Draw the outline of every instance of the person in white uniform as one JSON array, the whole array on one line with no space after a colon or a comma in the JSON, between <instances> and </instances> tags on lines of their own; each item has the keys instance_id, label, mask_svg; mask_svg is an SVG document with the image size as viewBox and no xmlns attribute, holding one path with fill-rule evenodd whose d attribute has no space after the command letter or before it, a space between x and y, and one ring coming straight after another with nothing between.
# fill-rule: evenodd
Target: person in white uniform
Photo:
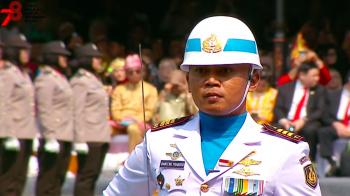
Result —
<instances>
[{"instance_id":1,"label":"person in white uniform","mask_svg":"<svg viewBox=\"0 0 350 196\"><path fill-rule=\"evenodd\" d=\"M320 188L316 172L309 158L309 149L308 144L304 142L302 137L286 130L278 129L269 125L258 125L246 111L246 96L248 91L253 91L257 86L260 76L261 66L254 36L246 24L236 18L224 16L216 16L204 19L195 26L187 40L184 58L181 69L187 72L188 85L199 111L195 115L162 122L155 125L146 134L143 142L139 144L103 193L105 195L151 195L155 193L162 195L264 195L272 196L289 195L321 195Z\"/></svg>"}]
</instances>

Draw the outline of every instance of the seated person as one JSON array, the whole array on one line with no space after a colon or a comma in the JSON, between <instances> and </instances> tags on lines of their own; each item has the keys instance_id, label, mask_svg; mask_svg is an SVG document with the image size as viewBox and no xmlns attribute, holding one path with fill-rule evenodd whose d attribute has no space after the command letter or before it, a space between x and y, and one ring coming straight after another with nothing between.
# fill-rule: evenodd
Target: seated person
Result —
<instances>
[{"instance_id":1,"label":"seated person","mask_svg":"<svg viewBox=\"0 0 350 196\"><path fill-rule=\"evenodd\" d=\"M275 115L275 121L285 129L289 129L291 131L295 131L303 137L310 147L310 157L311 161L315 161L316 150L318 138L317 132L321 126L320 122L324 109L324 89L322 86L318 85L320 72L318 67L312 61L301 65L298 71L298 79L294 82L288 83L278 88L278 92L276 104L274 111Z\"/></svg>"},{"instance_id":2,"label":"seated person","mask_svg":"<svg viewBox=\"0 0 350 196\"><path fill-rule=\"evenodd\" d=\"M185 73L179 70L171 71L171 76L169 82L165 85L164 89L160 93L159 98L159 102L155 119L156 122L187 116L191 114L194 114L197 110L190 93L188 91Z\"/></svg>"},{"instance_id":3,"label":"seated person","mask_svg":"<svg viewBox=\"0 0 350 196\"><path fill-rule=\"evenodd\" d=\"M125 70L126 72L127 81L125 84L121 84L117 86L113 92L112 96L111 111L113 120L116 121L117 129L121 132L126 131L129 137L129 144L128 148L130 153L136 145L142 141L145 129L145 123L150 123L156 108L156 104L158 99L158 95L157 90L154 86L146 82L143 82L143 90L142 87L142 72L141 59L137 54L126 56ZM143 100L144 102L144 107L145 111L143 111ZM144 119L144 112L145 114L145 122ZM144 93L144 97L142 96Z\"/></svg>"},{"instance_id":4,"label":"seated person","mask_svg":"<svg viewBox=\"0 0 350 196\"><path fill-rule=\"evenodd\" d=\"M247 96L247 109L253 118L255 120L260 124L267 123L265 124L269 124L272 122L274 113L273 112L275 105L277 94L277 90L274 88L270 86L270 82L269 81L272 77L272 75L269 69L265 69L262 71L260 80L258 85L255 91L249 92Z\"/></svg>"},{"instance_id":5,"label":"seated person","mask_svg":"<svg viewBox=\"0 0 350 196\"><path fill-rule=\"evenodd\" d=\"M109 70L111 73L110 77L112 78L112 85L114 88L118 85L125 83L126 83L126 75L124 67L125 65L125 59L121 58L115 58L110 64Z\"/></svg>"},{"instance_id":6,"label":"seated person","mask_svg":"<svg viewBox=\"0 0 350 196\"><path fill-rule=\"evenodd\" d=\"M339 73L340 72L334 69L330 69L331 80L330 81L327 85L326 88L330 90L338 90L342 89L343 85L343 82L341 74Z\"/></svg>"},{"instance_id":7,"label":"seated person","mask_svg":"<svg viewBox=\"0 0 350 196\"><path fill-rule=\"evenodd\" d=\"M335 174L336 170L336 161L332 158L333 152L333 143L336 139L341 138L350 138L349 114L350 104L350 71L345 78L346 82L342 89L334 90L328 90L326 94L326 108L324 115L323 120L326 126L320 129L319 133L320 151L320 155L328 161L331 166L330 170L326 174L326 176L331 176Z\"/></svg>"},{"instance_id":8,"label":"seated person","mask_svg":"<svg viewBox=\"0 0 350 196\"><path fill-rule=\"evenodd\" d=\"M331 79L330 72L328 68L325 64L318 56L314 51L310 50L306 50L304 51L300 51L300 54L292 59L291 61L292 67L288 73L283 75L279 77L277 82L277 86L281 86L290 82L292 82L296 80L299 67L304 63L307 62L313 62L319 69L319 84L323 85L327 85Z\"/></svg>"}]
</instances>

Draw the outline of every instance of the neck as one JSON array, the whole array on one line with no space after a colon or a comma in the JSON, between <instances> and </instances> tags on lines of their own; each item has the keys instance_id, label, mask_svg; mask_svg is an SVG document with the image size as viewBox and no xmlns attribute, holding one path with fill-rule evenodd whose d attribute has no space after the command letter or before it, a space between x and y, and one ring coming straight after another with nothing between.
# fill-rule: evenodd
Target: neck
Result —
<instances>
[{"instance_id":1,"label":"neck","mask_svg":"<svg viewBox=\"0 0 350 196\"><path fill-rule=\"evenodd\" d=\"M200 118L200 123L201 131L208 132L206 131L213 132L214 132L221 135L230 130L234 127L238 127L240 128L243 124L245 120L247 114L246 112L238 115L222 116L215 116L211 115L201 112L199 112Z\"/></svg>"},{"instance_id":2,"label":"neck","mask_svg":"<svg viewBox=\"0 0 350 196\"><path fill-rule=\"evenodd\" d=\"M299 79L300 80L297 80L300 84L302 87L307 88L307 87L304 81Z\"/></svg>"}]
</instances>

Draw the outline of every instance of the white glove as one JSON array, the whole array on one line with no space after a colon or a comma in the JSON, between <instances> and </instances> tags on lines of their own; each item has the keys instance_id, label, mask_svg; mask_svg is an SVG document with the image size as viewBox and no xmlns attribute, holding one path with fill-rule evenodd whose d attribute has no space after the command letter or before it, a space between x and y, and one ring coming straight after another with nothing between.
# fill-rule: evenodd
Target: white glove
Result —
<instances>
[{"instance_id":1,"label":"white glove","mask_svg":"<svg viewBox=\"0 0 350 196\"><path fill-rule=\"evenodd\" d=\"M87 143L74 143L74 151L75 151L79 154L86 154L90 151L89 150Z\"/></svg>"},{"instance_id":2,"label":"white glove","mask_svg":"<svg viewBox=\"0 0 350 196\"><path fill-rule=\"evenodd\" d=\"M44 146L44 150L47 152L52 153L59 153L60 149L60 146L57 140L55 139L49 139L47 140L46 141Z\"/></svg>"},{"instance_id":3,"label":"white glove","mask_svg":"<svg viewBox=\"0 0 350 196\"><path fill-rule=\"evenodd\" d=\"M4 145L5 149L9 150L18 151L20 150L20 144L17 138L13 137L10 137L6 139L4 143Z\"/></svg>"}]
</instances>

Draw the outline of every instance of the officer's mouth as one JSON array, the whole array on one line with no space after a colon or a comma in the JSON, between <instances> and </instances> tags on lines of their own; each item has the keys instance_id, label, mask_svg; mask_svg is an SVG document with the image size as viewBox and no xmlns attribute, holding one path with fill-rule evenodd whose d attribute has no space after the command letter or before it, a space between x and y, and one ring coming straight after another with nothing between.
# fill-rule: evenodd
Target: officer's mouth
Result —
<instances>
[{"instance_id":1,"label":"officer's mouth","mask_svg":"<svg viewBox=\"0 0 350 196\"><path fill-rule=\"evenodd\" d=\"M203 97L204 97L204 99L208 101L210 103L214 103L220 101L221 98L222 100L223 96L221 94L214 92L207 92L209 93L205 93Z\"/></svg>"}]
</instances>

